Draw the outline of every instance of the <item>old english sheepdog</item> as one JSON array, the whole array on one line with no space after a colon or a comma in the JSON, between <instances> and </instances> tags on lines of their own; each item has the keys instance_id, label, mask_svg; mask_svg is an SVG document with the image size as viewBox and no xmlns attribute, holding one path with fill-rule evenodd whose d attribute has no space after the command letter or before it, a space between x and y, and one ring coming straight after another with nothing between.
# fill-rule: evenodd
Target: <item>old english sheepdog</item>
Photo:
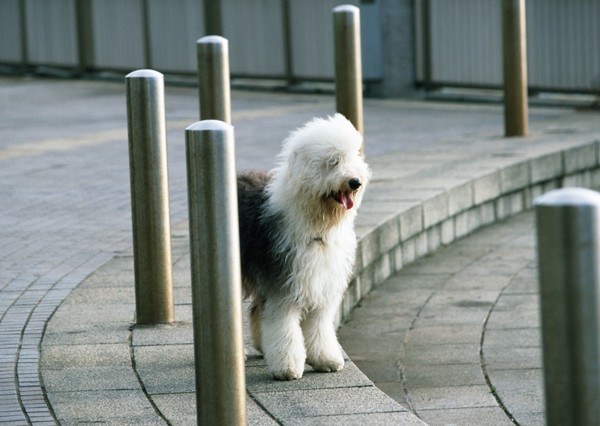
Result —
<instances>
[{"instance_id":1,"label":"old english sheepdog","mask_svg":"<svg viewBox=\"0 0 600 426\"><path fill-rule=\"evenodd\" d=\"M250 315L251 332L255 347L261 351L274 378L281 380L290 380L302 378L305 361L317 371L332 372L341 370L344 365L343 353L336 337L335 316L352 273L357 243L354 228L354 221L371 173L360 152L362 137L349 121L339 113L327 119L315 119L293 133L285 140L275 168L270 173L253 171L239 174L238 189L242 272L245 295L251 298Z\"/></svg>"}]
</instances>

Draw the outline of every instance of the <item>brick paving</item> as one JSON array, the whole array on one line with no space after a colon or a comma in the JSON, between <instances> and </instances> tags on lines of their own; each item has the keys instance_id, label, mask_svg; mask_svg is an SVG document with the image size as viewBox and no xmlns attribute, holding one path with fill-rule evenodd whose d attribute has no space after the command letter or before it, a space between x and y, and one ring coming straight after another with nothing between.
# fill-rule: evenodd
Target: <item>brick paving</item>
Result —
<instances>
[{"instance_id":1,"label":"brick paving","mask_svg":"<svg viewBox=\"0 0 600 426\"><path fill-rule=\"evenodd\" d=\"M10 159L10 167L0 168L1 191L3 195L2 234L0 249L0 278L2 298L0 310L0 375L2 408L0 412L0 422L9 421L38 423L45 422L54 423L40 383L38 367L39 347L47 320L72 289L88 275L112 257L114 251L124 246L127 237L125 225L127 216L119 220L104 198L85 196L100 193L102 182L96 177L95 157L99 153L73 151L68 153L26 156ZM114 174L117 162L108 158L103 173ZM126 206L126 198L122 196L115 201ZM78 179L73 179L73 173L77 173Z\"/></svg>"},{"instance_id":2,"label":"brick paving","mask_svg":"<svg viewBox=\"0 0 600 426\"><path fill-rule=\"evenodd\" d=\"M55 424L55 409L69 407L75 410L88 406L101 389L84 394L77 404L68 405L64 398L48 403L48 386L52 385L52 370L40 371L40 348L80 338L74 328L62 334L47 334L48 323L76 325L89 317L63 318L56 311L92 273L128 254L130 247L129 179L126 134L124 84L118 83L0 78L0 225L0 424ZM503 169L513 156L535 159L527 164L527 174L533 183L555 178L574 161L575 168L589 157L586 144L581 156L541 155L544 151L565 149L564 135L569 135L575 145L590 141L589 134L596 130L590 117L559 109L532 109L532 130L539 133L526 143L500 139L502 117L499 105L432 104L424 102L366 100L367 153L378 174L372 186L371 201L384 200L383 204L367 202L357 231L364 239L359 264L378 264L369 271L370 277L382 276L381 267L388 268L387 275L437 247L472 230L475 216L478 226L497 217L497 213L519 204L515 197L499 201L491 217L488 203L507 185L519 186L518 164L512 169ZM233 105L236 130L238 168L270 168L282 140L290 130L313 117L333 113L333 101L330 96L316 96L235 92ZM183 140L183 129L195 120L197 105L195 89L167 88L167 101L172 224L184 222L187 208ZM381 262L368 247L390 249L391 239L379 235L392 228L386 227L376 234L369 231L400 209L404 211L394 235L406 241L402 248ZM133 392L119 391L121 406L143 415L146 396ZM452 227L439 223L446 215L460 212L467 197L477 204L475 212L453 218ZM119 327L128 336L130 311L116 311ZM410 195L401 202L384 198L394 184L400 193ZM358 294L370 288L364 274ZM482 154L483 163L470 164L476 153ZM422 182L421 187L406 187L407 182ZM418 234L423 227L431 227L429 234ZM482 170L497 170L489 175L480 175ZM595 159L598 147L589 145ZM420 221L418 226L409 220L413 216ZM469 183L474 174L480 178L474 183ZM352 304L345 304L344 313L348 313ZM54 379L62 380L55 370Z\"/></svg>"},{"instance_id":3,"label":"brick paving","mask_svg":"<svg viewBox=\"0 0 600 426\"><path fill-rule=\"evenodd\" d=\"M1 230L0 247L0 424L55 423L52 410L47 403L39 372L39 349L47 321L71 291L90 274L130 245L129 181L124 86L120 84L4 78L0 80L0 110L4 119L0 128L0 226ZM174 220L185 219L187 204L184 182L183 153L183 128L195 120L196 99L194 90L172 90L182 96L168 97L171 147L171 207ZM251 118L297 111L309 115L309 110L322 108L322 100L315 97L315 101L285 102L285 107L276 111L245 111L244 99L236 113L242 121L247 114ZM271 145L254 151L248 164L262 164L266 168L276 152L279 142L271 138ZM263 107L266 101L257 95L256 104ZM270 150L268 157L258 153ZM242 145L240 152L247 152Z\"/></svg>"},{"instance_id":4,"label":"brick paving","mask_svg":"<svg viewBox=\"0 0 600 426\"><path fill-rule=\"evenodd\" d=\"M0 242L0 409L0 423L54 423L51 410L47 405L39 374L39 348L46 323L58 306L83 279L130 245L129 177L124 98L124 87L119 84L16 79L0 79L0 110L3 116L0 151L0 227L2 231ZM185 217L186 204L182 158L183 117L189 117L185 122L193 123L196 104L193 90L186 90L190 95L175 99L180 105L170 111L179 127L169 135L179 142L178 151L173 152L171 182L174 187L171 202L173 217L180 220Z\"/></svg>"}]
</instances>

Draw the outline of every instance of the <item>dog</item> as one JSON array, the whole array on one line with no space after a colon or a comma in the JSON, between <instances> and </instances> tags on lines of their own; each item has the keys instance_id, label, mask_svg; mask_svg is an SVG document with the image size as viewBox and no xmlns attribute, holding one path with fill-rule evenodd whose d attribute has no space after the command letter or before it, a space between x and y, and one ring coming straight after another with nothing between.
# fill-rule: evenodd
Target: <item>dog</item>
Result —
<instances>
[{"instance_id":1,"label":"dog","mask_svg":"<svg viewBox=\"0 0 600 426\"><path fill-rule=\"evenodd\" d=\"M284 142L275 168L269 172L250 171L238 174L238 202L243 291L250 300L250 327L254 345L263 355L273 377L278 380L293 380L303 377L305 362L319 372L336 372L344 367L343 353L336 336L335 318L352 273L357 243L354 228L354 221L371 173L361 153L362 136L344 116L337 114L326 119L316 118L290 134Z\"/></svg>"}]
</instances>

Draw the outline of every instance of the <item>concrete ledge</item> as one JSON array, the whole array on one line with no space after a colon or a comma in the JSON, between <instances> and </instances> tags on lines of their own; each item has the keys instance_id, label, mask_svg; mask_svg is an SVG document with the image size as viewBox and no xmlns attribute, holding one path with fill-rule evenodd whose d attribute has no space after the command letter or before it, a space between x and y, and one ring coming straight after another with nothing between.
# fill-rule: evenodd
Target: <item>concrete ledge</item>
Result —
<instances>
[{"instance_id":1,"label":"concrete ledge","mask_svg":"<svg viewBox=\"0 0 600 426\"><path fill-rule=\"evenodd\" d=\"M375 224L371 212L386 212L389 199L382 205L380 194L370 197L368 191L356 224L359 235L358 253L354 277L349 286L338 316L339 324L346 319L365 294L382 283L411 262L480 228L531 208L536 197L552 189L571 186L600 187L600 142L590 137L588 142L575 142L551 152L537 153L531 152L516 156L507 155L499 167L486 169L484 165L467 179L460 181L454 176L462 174L457 170L452 170L447 181L449 185L444 187L443 180L438 176L437 188L432 188L431 180L412 180L411 190L404 191L398 182L393 182L394 200L399 209L395 214L387 214ZM425 188L419 188L418 183L424 183Z\"/></svg>"}]
</instances>

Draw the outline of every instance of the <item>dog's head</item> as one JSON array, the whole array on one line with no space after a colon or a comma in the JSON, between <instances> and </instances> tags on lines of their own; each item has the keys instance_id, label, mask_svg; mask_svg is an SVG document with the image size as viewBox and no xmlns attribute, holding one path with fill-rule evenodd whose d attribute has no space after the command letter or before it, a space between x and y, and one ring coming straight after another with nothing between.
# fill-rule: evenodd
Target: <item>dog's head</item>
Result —
<instances>
[{"instance_id":1,"label":"dog's head","mask_svg":"<svg viewBox=\"0 0 600 426\"><path fill-rule=\"evenodd\" d=\"M301 128L293 132L284 143L279 159L279 164L274 173L273 190L288 199L288 209L293 202L315 219L325 222L336 222L349 213L354 215L361 203L364 190L371 176L371 172L361 153L362 136L346 118L339 113L326 119L314 119ZM281 185L276 190L277 180Z\"/></svg>"}]
</instances>

